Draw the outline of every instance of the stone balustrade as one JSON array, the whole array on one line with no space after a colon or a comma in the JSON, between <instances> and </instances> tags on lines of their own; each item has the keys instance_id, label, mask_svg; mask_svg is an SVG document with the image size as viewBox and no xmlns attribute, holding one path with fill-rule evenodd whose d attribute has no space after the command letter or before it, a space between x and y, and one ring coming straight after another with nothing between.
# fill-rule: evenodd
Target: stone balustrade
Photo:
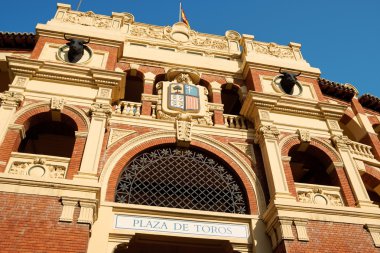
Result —
<instances>
[{"instance_id":1,"label":"stone balustrade","mask_svg":"<svg viewBox=\"0 0 380 253\"><path fill-rule=\"evenodd\" d=\"M312 184L299 183L295 183L298 201L301 202L314 204L322 206L345 206L340 192L340 187Z\"/></svg>"},{"instance_id":2,"label":"stone balustrade","mask_svg":"<svg viewBox=\"0 0 380 253\"><path fill-rule=\"evenodd\" d=\"M247 125L245 118L241 116L237 115L235 115L223 114L224 122L225 123L224 125L229 128L242 129L246 129L248 128Z\"/></svg>"},{"instance_id":3,"label":"stone balustrade","mask_svg":"<svg viewBox=\"0 0 380 253\"><path fill-rule=\"evenodd\" d=\"M11 156L7 165L5 172L9 174L37 177L44 178L65 178L68 167L71 158L51 156L44 155L24 153L12 152Z\"/></svg>"},{"instance_id":4,"label":"stone balustrade","mask_svg":"<svg viewBox=\"0 0 380 253\"><path fill-rule=\"evenodd\" d=\"M139 116L141 115L141 108L142 104L141 103L126 101L120 101L114 108L114 113L117 114L140 117Z\"/></svg>"},{"instance_id":5,"label":"stone balustrade","mask_svg":"<svg viewBox=\"0 0 380 253\"><path fill-rule=\"evenodd\" d=\"M349 146L348 144L350 151L355 155L353 156L358 156L358 158L362 157L369 158L373 159L374 157L371 151L372 147L358 142L350 141Z\"/></svg>"}]
</instances>

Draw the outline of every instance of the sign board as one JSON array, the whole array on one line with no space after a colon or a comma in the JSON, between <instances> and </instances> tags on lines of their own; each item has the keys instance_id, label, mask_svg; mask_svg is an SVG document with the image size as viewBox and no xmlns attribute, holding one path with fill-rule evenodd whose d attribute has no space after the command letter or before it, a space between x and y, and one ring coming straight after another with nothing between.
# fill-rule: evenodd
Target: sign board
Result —
<instances>
[{"instance_id":1,"label":"sign board","mask_svg":"<svg viewBox=\"0 0 380 253\"><path fill-rule=\"evenodd\" d=\"M235 238L249 238L249 228L248 224L242 224L222 223L212 222L194 221L175 219L160 218L145 216L117 215L115 215L114 229L124 229L139 230L165 233L188 234L207 236L215 236Z\"/></svg>"}]
</instances>

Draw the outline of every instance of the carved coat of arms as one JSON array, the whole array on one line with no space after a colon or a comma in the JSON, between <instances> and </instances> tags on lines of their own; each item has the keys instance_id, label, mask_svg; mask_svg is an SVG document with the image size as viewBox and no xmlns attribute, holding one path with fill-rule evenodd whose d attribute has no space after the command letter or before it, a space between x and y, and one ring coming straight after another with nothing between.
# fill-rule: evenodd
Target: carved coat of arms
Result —
<instances>
[{"instance_id":1,"label":"carved coat of arms","mask_svg":"<svg viewBox=\"0 0 380 253\"><path fill-rule=\"evenodd\" d=\"M157 118L174 121L178 115L185 114L190 116L193 122L206 125L212 125L212 114L208 108L208 100L207 96L208 92L206 88L202 86L194 84L191 79L187 74L180 74L172 81L163 81L156 84L157 91L160 98L157 104Z\"/></svg>"},{"instance_id":2,"label":"carved coat of arms","mask_svg":"<svg viewBox=\"0 0 380 253\"><path fill-rule=\"evenodd\" d=\"M168 101L168 108L174 110L184 112L199 112L200 108L199 88L194 85L189 84L177 83L171 83L168 87L168 94L169 92Z\"/></svg>"}]
</instances>

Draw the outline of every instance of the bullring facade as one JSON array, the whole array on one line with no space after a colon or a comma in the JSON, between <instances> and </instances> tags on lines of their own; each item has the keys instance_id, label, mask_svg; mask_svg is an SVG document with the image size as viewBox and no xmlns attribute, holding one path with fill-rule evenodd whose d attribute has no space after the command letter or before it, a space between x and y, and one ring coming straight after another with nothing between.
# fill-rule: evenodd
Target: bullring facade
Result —
<instances>
[{"instance_id":1,"label":"bullring facade","mask_svg":"<svg viewBox=\"0 0 380 253\"><path fill-rule=\"evenodd\" d=\"M258 252L380 252L380 140L380 100L369 94L361 95L353 85L336 83L322 78L319 69L311 66L302 56L300 44L291 42L287 46L257 41L253 36L230 30L223 36L199 33L181 22L165 27L135 22L131 13L114 13L110 16L72 10L70 5L58 4L56 15L45 24L37 24L36 34L2 33L0 39L0 224L2 252L102 252L106 253L157 252ZM80 56L73 61L73 43L80 44ZM284 81L287 73L295 86L288 89Z\"/></svg>"}]
</instances>

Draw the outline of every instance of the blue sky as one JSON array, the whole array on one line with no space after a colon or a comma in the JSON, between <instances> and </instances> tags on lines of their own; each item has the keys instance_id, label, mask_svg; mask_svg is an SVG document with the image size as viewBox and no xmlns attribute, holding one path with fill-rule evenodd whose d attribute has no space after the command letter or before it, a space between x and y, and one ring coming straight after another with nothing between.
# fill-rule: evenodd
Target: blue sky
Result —
<instances>
[{"instance_id":1,"label":"blue sky","mask_svg":"<svg viewBox=\"0 0 380 253\"><path fill-rule=\"evenodd\" d=\"M380 97L380 78L376 76L380 73L380 0L320 0L316 1L306 0L238 0L232 1L218 0L198 1L183 0L182 3L192 29L202 32L223 35L226 30L235 30L242 34L253 34L258 41L273 42L286 45L291 41L301 43L303 56L312 66L320 68L322 72L322 77L341 83L350 83L356 86L361 94L368 93ZM83 0L80 11L92 10L96 13L109 15L113 12L129 12L133 14L137 22L141 22L159 25L170 25L178 21L178 15L179 1L173 0L160 1L146 0ZM34 32L36 23L45 23L52 18L55 12L57 2L71 4L74 10L80 0L14 0L12 1L3 1L0 11L0 30L15 32Z\"/></svg>"}]
</instances>

